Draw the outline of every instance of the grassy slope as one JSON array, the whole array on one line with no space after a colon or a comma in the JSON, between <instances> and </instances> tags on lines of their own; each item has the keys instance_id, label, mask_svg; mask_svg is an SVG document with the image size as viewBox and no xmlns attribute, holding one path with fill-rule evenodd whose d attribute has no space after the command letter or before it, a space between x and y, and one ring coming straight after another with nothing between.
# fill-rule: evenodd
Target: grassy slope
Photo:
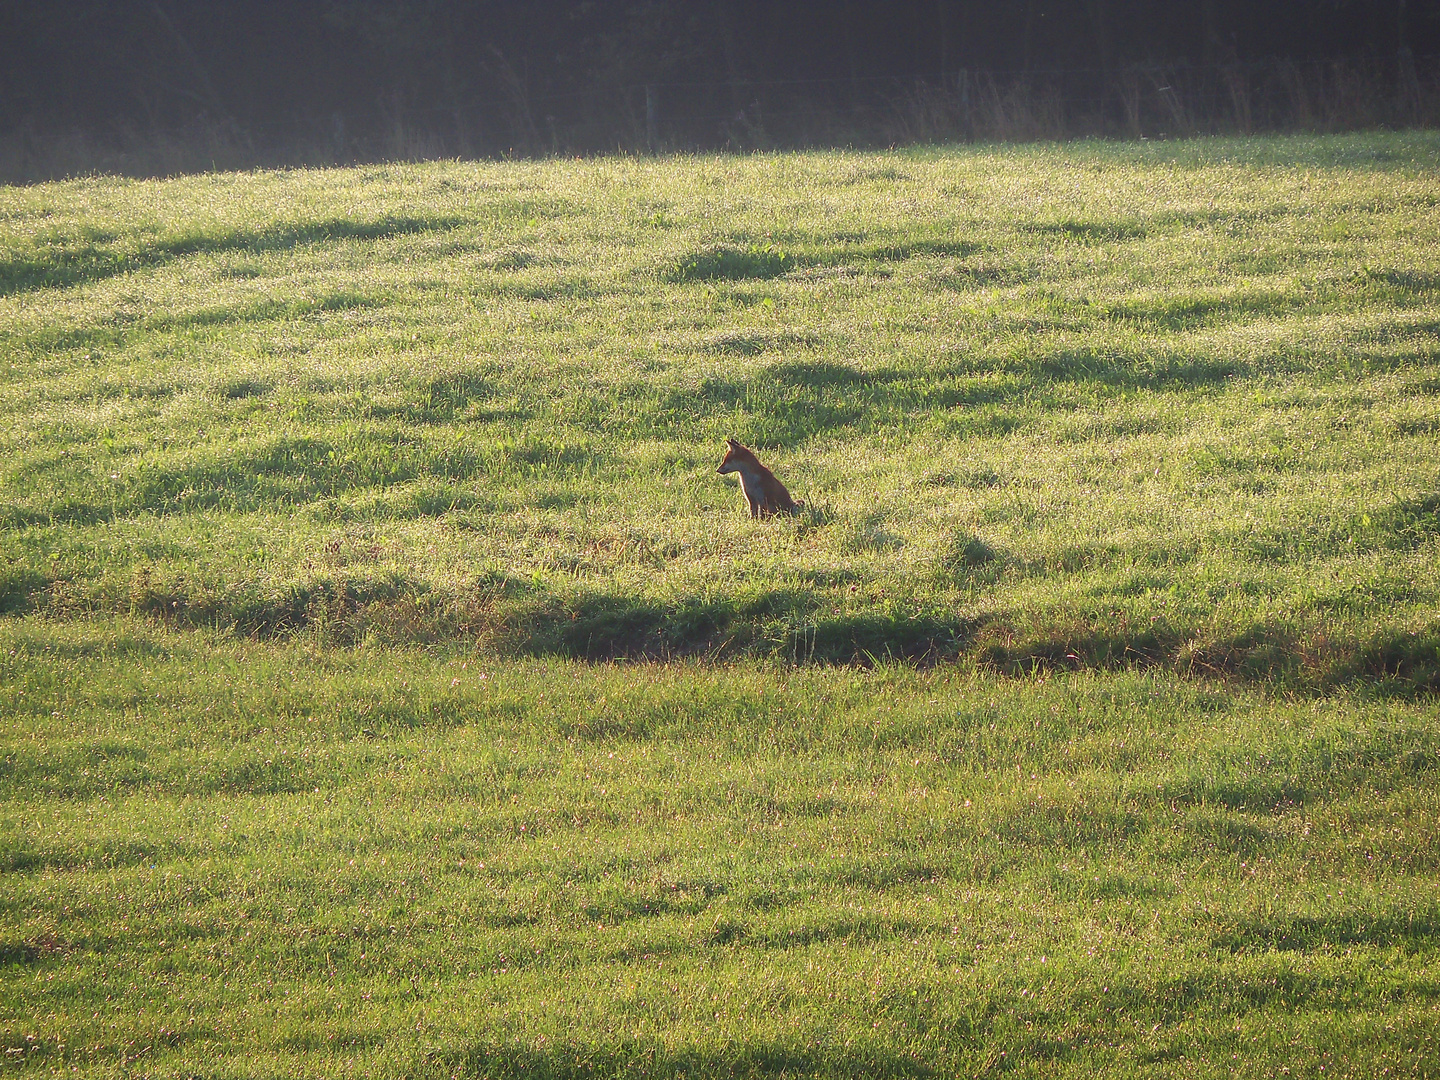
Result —
<instances>
[{"instance_id":1,"label":"grassy slope","mask_svg":"<svg viewBox=\"0 0 1440 1080\"><path fill-rule=\"evenodd\" d=\"M1432 1075L1440 1072L1436 829L1436 432L1437 136L1382 135L1339 139L672 161L433 166L0 189L0 602L0 919L0 1029L10 1060L101 1075L621 1074ZM812 511L799 520L753 525L714 466L728 433L755 443ZM838 658L957 654L932 669L574 663L612 652ZM1275 677L1327 693L1290 695L1207 672Z\"/></svg>"},{"instance_id":2,"label":"grassy slope","mask_svg":"<svg viewBox=\"0 0 1440 1080\"><path fill-rule=\"evenodd\" d=\"M837 659L965 654L1009 668L1039 661L1103 666L1126 658L1316 682L1389 676L1434 687L1437 675L1436 291L1440 280L1440 144L1432 134L1283 142L725 159L437 166L204 177L149 184L98 181L0 191L0 346L10 361L0 384L4 605L59 614L130 611L257 633L303 628L327 641L478 639L503 652L594 656L764 653ZM730 434L754 444L812 509L802 520L754 528L713 468Z\"/></svg>"}]
</instances>

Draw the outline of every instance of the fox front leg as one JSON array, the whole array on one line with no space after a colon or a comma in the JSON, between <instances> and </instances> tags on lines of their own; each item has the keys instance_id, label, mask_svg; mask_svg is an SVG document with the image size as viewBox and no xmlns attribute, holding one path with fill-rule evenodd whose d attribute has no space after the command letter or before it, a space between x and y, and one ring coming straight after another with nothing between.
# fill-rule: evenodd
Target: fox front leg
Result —
<instances>
[{"instance_id":1,"label":"fox front leg","mask_svg":"<svg viewBox=\"0 0 1440 1080\"><path fill-rule=\"evenodd\" d=\"M758 478L742 470L740 477L742 492L747 501L752 519L760 518L764 496Z\"/></svg>"}]
</instances>

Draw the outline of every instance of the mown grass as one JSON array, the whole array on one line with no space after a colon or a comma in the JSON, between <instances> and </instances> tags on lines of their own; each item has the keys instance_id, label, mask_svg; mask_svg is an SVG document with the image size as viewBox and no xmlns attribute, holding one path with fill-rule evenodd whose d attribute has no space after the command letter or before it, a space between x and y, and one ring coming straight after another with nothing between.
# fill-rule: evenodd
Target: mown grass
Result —
<instances>
[{"instance_id":1,"label":"mown grass","mask_svg":"<svg viewBox=\"0 0 1440 1080\"><path fill-rule=\"evenodd\" d=\"M60 625L28 618L0 625L6 735L0 785L3 1029L9 1055L40 1072L216 1076L947 1075L1433 1075L1435 1068L1439 734L1431 706L1339 695L1295 702L1160 673L1071 673L1010 681L974 671L516 661L387 649L316 650L161 630L143 623Z\"/></svg>"},{"instance_id":2,"label":"mown grass","mask_svg":"<svg viewBox=\"0 0 1440 1080\"><path fill-rule=\"evenodd\" d=\"M93 1075L1115 1075L1435 1075L1440 657L1440 321L1440 136L1400 133L1311 139L367 168L0 188L0 1028L16 1068ZM727 435L754 445L807 507L798 518L754 523L717 465Z\"/></svg>"}]
</instances>

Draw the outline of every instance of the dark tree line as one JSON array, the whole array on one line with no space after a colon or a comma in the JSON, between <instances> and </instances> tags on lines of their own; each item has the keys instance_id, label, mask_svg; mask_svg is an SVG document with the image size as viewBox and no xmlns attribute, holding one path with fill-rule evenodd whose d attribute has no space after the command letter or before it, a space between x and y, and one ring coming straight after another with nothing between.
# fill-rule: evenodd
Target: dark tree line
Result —
<instances>
[{"instance_id":1,"label":"dark tree line","mask_svg":"<svg viewBox=\"0 0 1440 1080\"><path fill-rule=\"evenodd\" d=\"M1435 55L1440 52L1440 0L1176 0L912 0L761 3L757 0L308 0L0 0L0 138L39 146L47 138L84 137L93 148L160 137L253 158L345 159L420 154L560 153L671 147L738 147L950 137L1200 130L1306 124L1344 100L1354 115L1337 123L1424 122L1431 117Z\"/></svg>"}]
</instances>

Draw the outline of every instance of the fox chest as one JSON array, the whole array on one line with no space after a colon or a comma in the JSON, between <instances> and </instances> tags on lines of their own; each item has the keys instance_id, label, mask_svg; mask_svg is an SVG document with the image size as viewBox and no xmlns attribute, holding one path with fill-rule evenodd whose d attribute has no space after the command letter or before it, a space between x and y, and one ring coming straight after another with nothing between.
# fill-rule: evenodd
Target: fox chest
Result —
<instances>
[{"instance_id":1,"label":"fox chest","mask_svg":"<svg viewBox=\"0 0 1440 1080\"><path fill-rule=\"evenodd\" d=\"M766 495L762 477L758 474L746 469L741 469L738 474L743 495L752 504L765 502Z\"/></svg>"}]
</instances>

